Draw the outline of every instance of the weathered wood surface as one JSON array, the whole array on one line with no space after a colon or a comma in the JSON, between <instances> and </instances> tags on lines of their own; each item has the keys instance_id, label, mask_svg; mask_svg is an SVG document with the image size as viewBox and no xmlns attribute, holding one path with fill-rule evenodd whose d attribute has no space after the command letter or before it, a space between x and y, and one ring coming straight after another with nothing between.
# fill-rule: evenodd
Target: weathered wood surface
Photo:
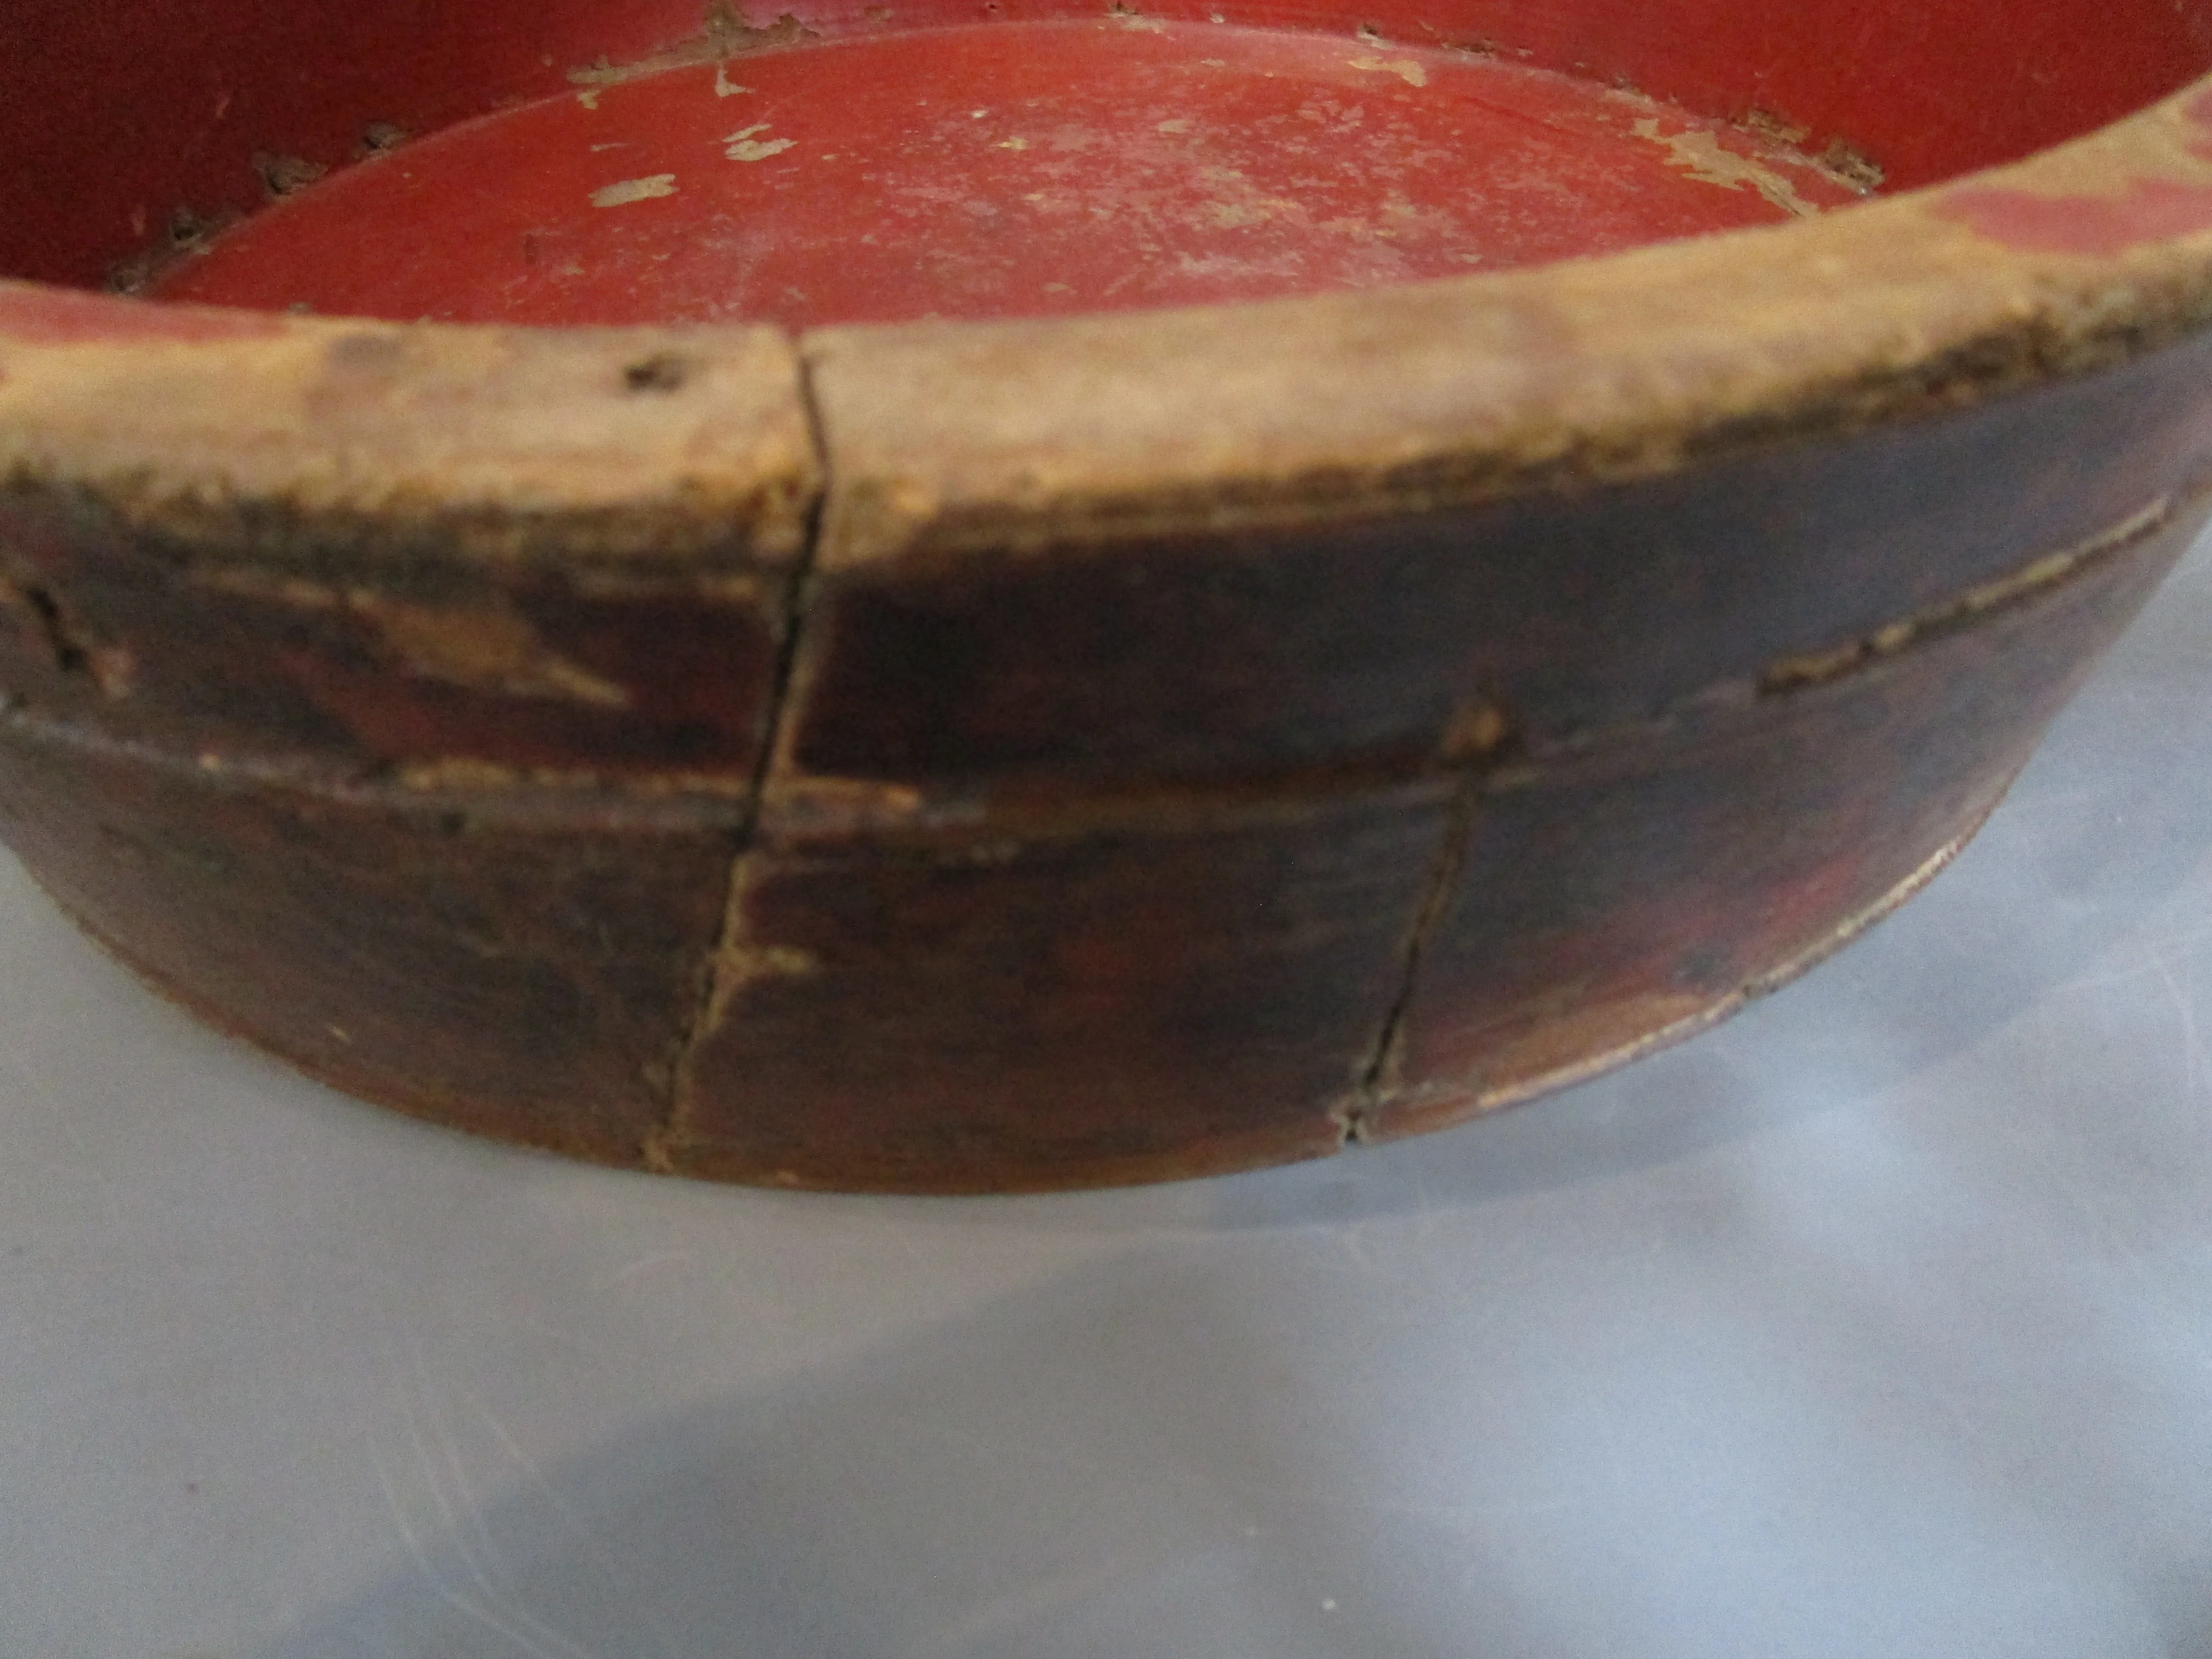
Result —
<instances>
[{"instance_id":1,"label":"weathered wood surface","mask_svg":"<svg viewBox=\"0 0 2212 1659\"><path fill-rule=\"evenodd\" d=\"M21 494L10 507L11 626L0 652L15 702L0 726L0 816L10 842L70 911L169 992L342 1086L461 1127L613 1163L784 1184L959 1190L1160 1177L1313 1154L1517 1098L1724 1013L1880 908L1979 821L2063 696L2185 545L2202 514L2176 493L2197 466L2193 350L2059 390L1838 445L1796 444L1653 480L1265 542L1249 532L994 559L898 584L828 565L787 620L774 562L690 587L672 574L587 581L559 561L473 564L465 575L240 580L232 560ZM775 754L760 744L781 688Z\"/></svg>"},{"instance_id":2,"label":"weathered wood surface","mask_svg":"<svg viewBox=\"0 0 2212 1659\"><path fill-rule=\"evenodd\" d=\"M1310 1154L1501 1104L1691 1030L1775 982L1913 886L1989 810L2054 711L2202 523L2212 454L2212 93L2203 89L2014 172L1799 226L1488 280L1258 307L1046 324L532 335L165 311L0 283L0 830L70 913L174 996L343 1088L465 1127L620 1164L781 1184L970 1191L1171 1176Z\"/></svg>"}]
</instances>

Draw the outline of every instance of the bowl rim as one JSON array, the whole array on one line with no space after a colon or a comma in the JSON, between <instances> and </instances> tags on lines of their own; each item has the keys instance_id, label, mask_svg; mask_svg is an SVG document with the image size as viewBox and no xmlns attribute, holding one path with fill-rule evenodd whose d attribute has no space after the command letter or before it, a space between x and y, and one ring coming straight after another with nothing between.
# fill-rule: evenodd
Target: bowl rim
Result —
<instances>
[{"instance_id":1,"label":"bowl rim","mask_svg":"<svg viewBox=\"0 0 2212 1659\"><path fill-rule=\"evenodd\" d=\"M1827 216L1540 266L1349 293L1068 318L842 325L790 335L767 325L574 329L381 322L166 305L24 281L0 281L0 469L13 489L54 488L125 506L126 515L236 543L242 516L437 523L460 553L704 556L746 526L741 564L787 564L815 544L824 568L1010 554L1161 531L1298 524L1429 509L1508 494L1659 474L1739 447L1904 419L2145 356L2212 323L2212 74L2138 112L2034 155ZM683 374L640 377L639 367L672 362Z\"/></svg>"}]
</instances>

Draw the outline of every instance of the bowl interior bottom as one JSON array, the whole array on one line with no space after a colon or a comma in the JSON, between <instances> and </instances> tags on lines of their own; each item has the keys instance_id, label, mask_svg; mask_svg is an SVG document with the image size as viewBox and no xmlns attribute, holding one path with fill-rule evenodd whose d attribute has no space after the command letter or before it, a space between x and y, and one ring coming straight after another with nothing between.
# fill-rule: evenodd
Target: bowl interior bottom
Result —
<instances>
[{"instance_id":1,"label":"bowl interior bottom","mask_svg":"<svg viewBox=\"0 0 2212 1659\"><path fill-rule=\"evenodd\" d=\"M1874 179L1844 156L1816 160L1791 149L1790 134L1709 120L1626 89L1488 56L1346 37L1114 16L1073 21L989 24L802 45L644 73L619 72L411 141L393 131L374 158L332 173L268 157L264 174L282 199L153 273L149 291L169 300L394 319L553 325L769 319L787 325L1030 315L1232 301L1373 286L1527 265L1827 210L1857 200Z\"/></svg>"}]
</instances>

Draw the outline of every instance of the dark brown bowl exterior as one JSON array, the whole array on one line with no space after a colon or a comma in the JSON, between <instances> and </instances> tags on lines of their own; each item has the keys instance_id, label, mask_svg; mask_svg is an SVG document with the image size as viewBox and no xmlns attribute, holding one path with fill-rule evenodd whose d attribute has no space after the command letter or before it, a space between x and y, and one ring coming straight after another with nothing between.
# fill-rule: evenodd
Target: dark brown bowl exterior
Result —
<instances>
[{"instance_id":1,"label":"dark brown bowl exterior","mask_svg":"<svg viewBox=\"0 0 2212 1659\"><path fill-rule=\"evenodd\" d=\"M195 313L0 285L0 832L71 915L170 994L342 1088L460 1127L612 1164L761 1183L923 1191L1052 1188L1189 1176L1326 1152L1518 1101L1699 1029L1814 960L1924 881L1993 807L2049 720L2205 521L2212 468L2212 95L2205 88L2024 166L1819 222L1539 271L1343 298L1064 322L830 330L514 332Z\"/></svg>"}]
</instances>

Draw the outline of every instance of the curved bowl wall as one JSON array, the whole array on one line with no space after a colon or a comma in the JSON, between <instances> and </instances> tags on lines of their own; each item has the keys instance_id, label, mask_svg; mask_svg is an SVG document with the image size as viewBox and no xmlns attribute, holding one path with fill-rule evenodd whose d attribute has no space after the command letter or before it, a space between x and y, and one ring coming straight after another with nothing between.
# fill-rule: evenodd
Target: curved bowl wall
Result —
<instances>
[{"instance_id":1,"label":"curved bowl wall","mask_svg":"<svg viewBox=\"0 0 2212 1659\"><path fill-rule=\"evenodd\" d=\"M1902 52L1879 77L1835 40L1778 45L1761 8L1467 8L1462 34L1620 75L1711 120L1788 115L1794 142L1880 161L1901 193L1790 223L1491 275L1176 310L816 327L434 325L146 303L70 288L133 270L179 204L210 224L242 172L275 188L244 110L319 167L383 122L428 131L513 100L591 90L603 57L723 79L750 52L803 53L884 27L872 12L687 21L644 7L362 7L204 31L149 80L163 7L128 41L73 4L34 4L27 27L73 76L9 149L50 155L49 185L1 219L0 339L0 832L63 907L154 982L207 1018L351 1092L460 1127L618 1165L802 1187L973 1192L1170 1178L1322 1153L1516 1103L1698 1030L1814 961L1926 881L1993 808L2051 717L2212 514L2212 12L2148 4L2062 38L2036 27L1991 54L1893 8ZM1275 10L1220 26L1389 33L1425 21ZM118 107L131 142L82 159Z\"/></svg>"}]
</instances>

